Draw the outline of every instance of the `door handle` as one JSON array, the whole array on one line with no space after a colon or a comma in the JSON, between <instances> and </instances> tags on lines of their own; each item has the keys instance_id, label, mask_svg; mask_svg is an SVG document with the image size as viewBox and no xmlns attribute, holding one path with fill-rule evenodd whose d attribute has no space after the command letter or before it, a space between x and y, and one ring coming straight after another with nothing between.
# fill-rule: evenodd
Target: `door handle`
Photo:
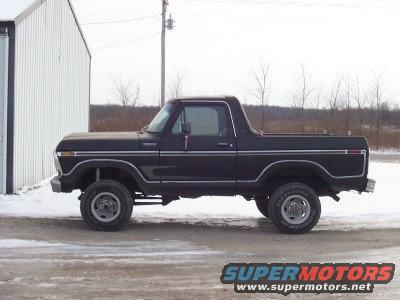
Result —
<instances>
[{"instance_id":1,"label":"door handle","mask_svg":"<svg viewBox=\"0 0 400 300\"><path fill-rule=\"evenodd\" d=\"M228 143L220 142L222 143L217 143L217 146L220 147L228 147L229 145L229 143Z\"/></svg>"}]
</instances>

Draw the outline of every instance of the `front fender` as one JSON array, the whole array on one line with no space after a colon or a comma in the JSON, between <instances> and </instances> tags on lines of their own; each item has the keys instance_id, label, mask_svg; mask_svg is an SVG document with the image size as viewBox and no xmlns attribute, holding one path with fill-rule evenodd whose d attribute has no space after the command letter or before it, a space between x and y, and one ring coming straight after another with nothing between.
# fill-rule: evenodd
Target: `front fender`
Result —
<instances>
[{"instance_id":1,"label":"front fender","mask_svg":"<svg viewBox=\"0 0 400 300\"><path fill-rule=\"evenodd\" d=\"M70 186L74 189L77 180L80 175L85 171L90 169L103 168L113 168L120 169L131 175L140 188L147 194L152 194L156 193L161 190L161 185L160 181L149 181L142 175L137 167L127 161L115 159L90 159L88 160L82 161L75 165L71 171L67 173L60 176L60 181L66 183L66 185Z\"/></svg>"}]
</instances>

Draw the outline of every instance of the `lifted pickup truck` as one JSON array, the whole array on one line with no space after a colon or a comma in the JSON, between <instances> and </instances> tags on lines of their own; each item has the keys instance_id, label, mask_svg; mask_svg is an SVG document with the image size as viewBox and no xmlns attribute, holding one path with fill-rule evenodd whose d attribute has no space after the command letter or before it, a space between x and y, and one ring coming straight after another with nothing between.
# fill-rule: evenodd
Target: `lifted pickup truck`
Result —
<instances>
[{"instance_id":1,"label":"lifted pickup truck","mask_svg":"<svg viewBox=\"0 0 400 300\"><path fill-rule=\"evenodd\" d=\"M367 178L369 150L365 137L339 136L320 134L259 134L253 130L238 100L234 97L197 97L171 100L164 106L149 125L139 132L78 133L69 135L60 142L54 153L55 164L59 174L52 181L53 192L70 192L76 189L82 190L80 209L86 223L96 230L116 230L124 226L130 218L134 205L167 204L182 197L198 197L206 195L241 195L247 200L255 200L258 209L265 217L270 218L279 230L288 233L305 233L312 229L319 220L321 209L319 196L329 196L339 201L338 193L344 191L373 192L376 181Z\"/></svg>"}]
</instances>

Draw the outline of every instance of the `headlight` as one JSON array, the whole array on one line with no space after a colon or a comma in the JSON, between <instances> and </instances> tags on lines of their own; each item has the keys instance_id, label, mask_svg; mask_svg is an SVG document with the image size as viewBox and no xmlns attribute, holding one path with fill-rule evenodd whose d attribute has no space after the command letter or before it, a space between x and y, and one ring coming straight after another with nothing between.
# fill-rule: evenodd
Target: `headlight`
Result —
<instances>
[{"instance_id":1,"label":"headlight","mask_svg":"<svg viewBox=\"0 0 400 300\"><path fill-rule=\"evenodd\" d=\"M55 152L54 150L53 155L55 167L58 172L62 173L62 170L58 157L56 150Z\"/></svg>"}]
</instances>

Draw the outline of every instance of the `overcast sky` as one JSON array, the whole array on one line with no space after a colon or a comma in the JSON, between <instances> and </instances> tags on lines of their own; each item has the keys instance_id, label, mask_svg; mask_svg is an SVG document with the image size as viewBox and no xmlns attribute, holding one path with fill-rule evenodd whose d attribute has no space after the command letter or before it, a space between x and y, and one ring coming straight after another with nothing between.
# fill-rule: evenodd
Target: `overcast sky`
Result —
<instances>
[{"instance_id":1,"label":"overcast sky","mask_svg":"<svg viewBox=\"0 0 400 300\"><path fill-rule=\"evenodd\" d=\"M358 76L366 85L373 71L384 72L390 90L387 94L392 98L400 87L400 40L398 36L400 25L400 2L390 0L312 0L170 0L168 11L176 22L174 30L167 32L167 84L176 72L185 72L184 83L185 94L193 95L204 94L225 94L234 95L250 104L256 101L244 90L252 86L251 68L261 60L271 65L272 85L271 103L278 105L288 105L300 64L305 61L314 78L315 85L322 83L328 88L333 80L342 74ZM72 0L92 52L92 103L113 103L110 76L128 78L141 85L142 92L142 104L153 105L159 102L160 76L160 48L161 0ZM97 24L86 24L136 19L145 18L129 22Z\"/></svg>"}]
</instances>

